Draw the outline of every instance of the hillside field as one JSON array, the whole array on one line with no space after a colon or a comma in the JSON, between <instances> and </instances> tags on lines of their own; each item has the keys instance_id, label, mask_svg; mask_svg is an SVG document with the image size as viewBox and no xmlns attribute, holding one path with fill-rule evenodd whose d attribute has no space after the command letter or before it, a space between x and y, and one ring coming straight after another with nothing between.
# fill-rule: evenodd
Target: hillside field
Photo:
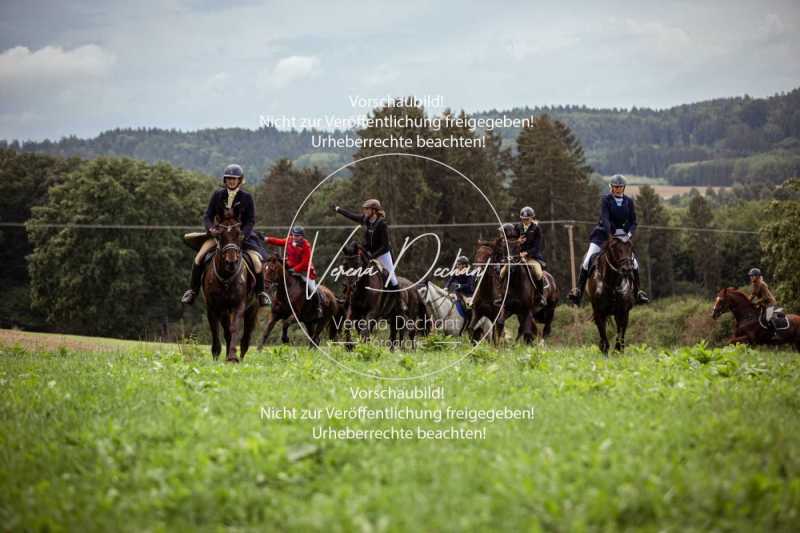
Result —
<instances>
[{"instance_id":1,"label":"hillside field","mask_svg":"<svg viewBox=\"0 0 800 533\"><path fill-rule=\"evenodd\" d=\"M275 346L249 354L240 366L212 361L204 345L121 344L103 352L43 345L28 349L18 342L0 342L0 521L8 531L221 529L290 531L509 530L795 530L800 518L800 399L800 363L797 353L700 344L670 348L634 344L623 354L604 359L595 347L549 344L545 347L508 346L499 350L484 346L435 377L401 382L377 380L373 376L410 377L460 355L444 350L393 353L364 345L351 354L334 347L332 357L357 373L339 367L316 352L299 346ZM407 391L440 389L441 399L353 398L354 391ZM388 409L412 411L418 419L370 419L362 413ZM530 419L489 419L487 413L514 412L533 413ZM423 418L424 413L466 412L464 418ZM274 410L297 410L295 418L264 416ZM315 433L327 428L343 437L315 438ZM303 409L317 414L318 418L302 419ZM403 431L408 437L377 437Z\"/></svg>"}]
</instances>

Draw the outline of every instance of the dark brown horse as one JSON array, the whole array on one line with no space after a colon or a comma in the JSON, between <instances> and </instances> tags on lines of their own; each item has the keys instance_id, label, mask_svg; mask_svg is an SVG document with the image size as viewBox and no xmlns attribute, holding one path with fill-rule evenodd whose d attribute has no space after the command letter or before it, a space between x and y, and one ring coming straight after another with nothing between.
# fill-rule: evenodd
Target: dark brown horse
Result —
<instances>
[{"instance_id":1,"label":"dark brown horse","mask_svg":"<svg viewBox=\"0 0 800 533\"><path fill-rule=\"evenodd\" d=\"M543 286L545 305L541 305L539 290L534 282L533 273L520 255L521 243L517 238L508 241L510 254L507 258L507 264L509 280L508 287L502 314L499 322L505 323L506 319L510 316L516 315L519 322L517 340L522 336L528 345L538 336L538 331L535 321L539 321L543 326L542 339L549 336L555 311L559 297L559 292L554 279L548 272L543 271Z\"/></svg>"},{"instance_id":2,"label":"dark brown horse","mask_svg":"<svg viewBox=\"0 0 800 533\"><path fill-rule=\"evenodd\" d=\"M207 310L207 317L212 335L212 357L218 359L221 349L218 328L221 323L226 343L226 361L231 362L240 362L235 351L240 343L240 357L243 359L249 347L252 332L255 328L258 307L255 297L255 277L250 267L245 260L242 248L243 235L240 230L241 221L234 217L232 210L226 210L223 219L215 226L221 232L216 236L217 246L213 257L205 267L202 287Z\"/></svg>"},{"instance_id":3,"label":"dark brown horse","mask_svg":"<svg viewBox=\"0 0 800 533\"><path fill-rule=\"evenodd\" d=\"M322 317L318 317L316 307L312 301L306 298L306 288L302 279L294 274L287 274L284 281L284 264L280 256L273 254L266 261L264 267L265 284L269 286L273 296L270 317L259 345L259 350L262 349L277 321L283 321L281 338L284 343L288 342L288 329L292 322L296 322L292 309L300 320L313 345L319 345L321 333L327 324L330 339L335 340L337 336L335 317L341 319L342 309L332 291L323 285L318 285L317 290L324 295L322 307L323 312Z\"/></svg>"},{"instance_id":4,"label":"dark brown horse","mask_svg":"<svg viewBox=\"0 0 800 533\"><path fill-rule=\"evenodd\" d=\"M417 333L424 335L428 332L430 321L426 315L425 305L416 289L408 279L397 276L400 292L386 292L385 284L388 275L370 260L363 246L352 241L344 247L342 255L342 265L344 269L345 329L346 346L349 350L353 348L351 329L356 329L364 342L368 341L371 332L375 327L385 323L389 326L390 350L403 343L406 332L413 347Z\"/></svg>"},{"instance_id":5,"label":"dark brown horse","mask_svg":"<svg viewBox=\"0 0 800 533\"><path fill-rule=\"evenodd\" d=\"M712 318L716 319L724 313L730 311L734 317L735 324L733 334L729 342L733 344L738 343L757 345L772 345L793 344L796 350L800 352L800 316L793 314L785 315L789 322L789 328L779 332L778 339L774 341L772 332L765 325L759 308L752 304L746 294L732 287L723 289L718 293L712 313Z\"/></svg>"},{"instance_id":6,"label":"dark brown horse","mask_svg":"<svg viewBox=\"0 0 800 533\"><path fill-rule=\"evenodd\" d=\"M479 267L483 269L483 274L477 279L472 304L472 318L469 327L473 343L477 343L486 335L488 330L492 329L492 340L497 345L502 337L502 324L492 325L499 316L500 307L496 302L501 298L505 287L501 285L499 273L499 265L505 253L505 246L501 237L493 241L477 241L472 263L474 267Z\"/></svg>"},{"instance_id":7,"label":"dark brown horse","mask_svg":"<svg viewBox=\"0 0 800 533\"><path fill-rule=\"evenodd\" d=\"M615 350L623 353L625 345L625 335L629 319L629 313L634 304L633 261L633 246L628 238L611 237L603 246L601 251L598 255L594 271L587 284L587 291L592 303L593 316L600 338L599 346L604 355L608 354L610 346L606 330L608 319L613 316L617 327Z\"/></svg>"}]
</instances>

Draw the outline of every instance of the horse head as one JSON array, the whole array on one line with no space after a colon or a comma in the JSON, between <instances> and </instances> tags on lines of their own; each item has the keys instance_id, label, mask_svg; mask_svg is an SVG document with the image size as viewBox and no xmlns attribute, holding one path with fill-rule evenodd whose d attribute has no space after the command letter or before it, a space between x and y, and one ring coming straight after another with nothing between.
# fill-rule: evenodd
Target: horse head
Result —
<instances>
[{"instance_id":1,"label":"horse head","mask_svg":"<svg viewBox=\"0 0 800 533\"><path fill-rule=\"evenodd\" d=\"M270 285L281 283L283 276L283 262L281 258L278 254L272 254L266 259L263 268L265 279Z\"/></svg>"},{"instance_id":2,"label":"horse head","mask_svg":"<svg viewBox=\"0 0 800 533\"><path fill-rule=\"evenodd\" d=\"M350 242L342 249L342 265L345 270L356 270L367 267L369 264L368 254L362 245L356 242ZM345 275L344 280L344 292L346 299L353 290L361 277L362 276L353 276Z\"/></svg>"},{"instance_id":3,"label":"horse head","mask_svg":"<svg viewBox=\"0 0 800 533\"><path fill-rule=\"evenodd\" d=\"M606 255L608 265L614 270L626 277L632 273L634 267L633 258L633 246L630 239L615 236L607 240L603 248Z\"/></svg>"},{"instance_id":4,"label":"horse head","mask_svg":"<svg viewBox=\"0 0 800 533\"><path fill-rule=\"evenodd\" d=\"M737 315L741 315L742 311L753 310L754 308L746 296L738 290L732 287L721 289L716 298L712 313L712 318L716 319L723 314L729 311Z\"/></svg>"},{"instance_id":5,"label":"horse head","mask_svg":"<svg viewBox=\"0 0 800 533\"><path fill-rule=\"evenodd\" d=\"M236 217L231 209L226 209L222 218L216 225L220 231L216 238L217 240L217 247L220 252L223 262L223 269L228 272L236 270L242 258L242 244L244 236L241 230L241 223L240 219Z\"/></svg>"}]
</instances>

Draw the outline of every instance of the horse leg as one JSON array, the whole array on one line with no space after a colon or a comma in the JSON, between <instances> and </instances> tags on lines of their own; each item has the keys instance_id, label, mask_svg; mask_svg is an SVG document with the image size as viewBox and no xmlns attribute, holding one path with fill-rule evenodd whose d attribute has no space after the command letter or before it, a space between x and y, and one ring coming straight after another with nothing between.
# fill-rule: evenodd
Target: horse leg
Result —
<instances>
[{"instance_id":1,"label":"horse leg","mask_svg":"<svg viewBox=\"0 0 800 533\"><path fill-rule=\"evenodd\" d=\"M554 313L555 309L549 306L545 311L543 318L544 318L543 324L544 324L542 335L542 338L545 339L551 334L552 323L554 318Z\"/></svg>"},{"instance_id":2,"label":"horse leg","mask_svg":"<svg viewBox=\"0 0 800 533\"><path fill-rule=\"evenodd\" d=\"M595 315L594 317L595 323L599 333L600 339L599 347L602 353L607 357L610 346L607 336L606 327L606 317L601 315Z\"/></svg>"},{"instance_id":3,"label":"horse leg","mask_svg":"<svg viewBox=\"0 0 800 533\"><path fill-rule=\"evenodd\" d=\"M209 308L207 311L207 319L211 330L212 338L212 345L211 350L213 359L217 360L221 351L221 345L219 337L219 320L216 314Z\"/></svg>"},{"instance_id":4,"label":"horse leg","mask_svg":"<svg viewBox=\"0 0 800 533\"><path fill-rule=\"evenodd\" d=\"M267 324L265 331L262 336L261 340L258 346L258 350L261 351L267 340L271 332L278 320L276 315L274 313L270 313L270 318Z\"/></svg>"},{"instance_id":5,"label":"horse leg","mask_svg":"<svg viewBox=\"0 0 800 533\"><path fill-rule=\"evenodd\" d=\"M389 326L390 336L390 351L394 351L396 346L395 345L398 334L396 322L396 317L395 320L390 320Z\"/></svg>"},{"instance_id":6,"label":"horse leg","mask_svg":"<svg viewBox=\"0 0 800 533\"><path fill-rule=\"evenodd\" d=\"M628 320L628 313L626 309L622 311L617 313L615 320L617 328L617 332L615 346L615 351L620 352L620 353L624 352L625 342L625 336Z\"/></svg>"},{"instance_id":7,"label":"horse leg","mask_svg":"<svg viewBox=\"0 0 800 533\"><path fill-rule=\"evenodd\" d=\"M231 337L231 332L230 313L222 313L220 317L220 322L222 325L223 334L226 341L226 345L225 349L226 353L226 359L228 358L230 353Z\"/></svg>"},{"instance_id":8,"label":"horse leg","mask_svg":"<svg viewBox=\"0 0 800 533\"><path fill-rule=\"evenodd\" d=\"M291 324L291 319L287 319L282 322L282 325L281 340L283 344L288 344L290 340L288 334L288 330Z\"/></svg>"},{"instance_id":9,"label":"horse leg","mask_svg":"<svg viewBox=\"0 0 800 533\"><path fill-rule=\"evenodd\" d=\"M239 362L240 360L236 354L237 348L239 344L242 333L243 320L245 311L244 304L242 304L230 313L230 338L228 350L227 361L232 362Z\"/></svg>"},{"instance_id":10,"label":"horse leg","mask_svg":"<svg viewBox=\"0 0 800 533\"><path fill-rule=\"evenodd\" d=\"M535 322L533 315L533 311L532 310L528 312L528 316L527 321L529 326L529 330L527 344L531 344L538 336L538 329Z\"/></svg>"},{"instance_id":11,"label":"horse leg","mask_svg":"<svg viewBox=\"0 0 800 533\"><path fill-rule=\"evenodd\" d=\"M258 309L258 307L254 305L249 308L245 311L244 322L244 331L241 339L240 350L241 354L240 357L242 361L249 348L252 333L255 327Z\"/></svg>"}]
</instances>

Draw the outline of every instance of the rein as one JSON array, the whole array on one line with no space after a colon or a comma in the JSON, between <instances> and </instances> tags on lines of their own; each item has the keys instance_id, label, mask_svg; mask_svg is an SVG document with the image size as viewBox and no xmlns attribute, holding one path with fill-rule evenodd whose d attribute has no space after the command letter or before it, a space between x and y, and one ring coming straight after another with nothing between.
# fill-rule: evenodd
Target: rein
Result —
<instances>
[{"instance_id":1,"label":"rein","mask_svg":"<svg viewBox=\"0 0 800 533\"><path fill-rule=\"evenodd\" d=\"M218 271L216 257L212 264L213 272L217 280L223 284L227 288L237 277L242 271L244 264L241 248L236 243L230 243L221 248L215 255L221 258L225 251L233 249L239 251L239 256L236 271L227 278L223 278Z\"/></svg>"}]
</instances>

